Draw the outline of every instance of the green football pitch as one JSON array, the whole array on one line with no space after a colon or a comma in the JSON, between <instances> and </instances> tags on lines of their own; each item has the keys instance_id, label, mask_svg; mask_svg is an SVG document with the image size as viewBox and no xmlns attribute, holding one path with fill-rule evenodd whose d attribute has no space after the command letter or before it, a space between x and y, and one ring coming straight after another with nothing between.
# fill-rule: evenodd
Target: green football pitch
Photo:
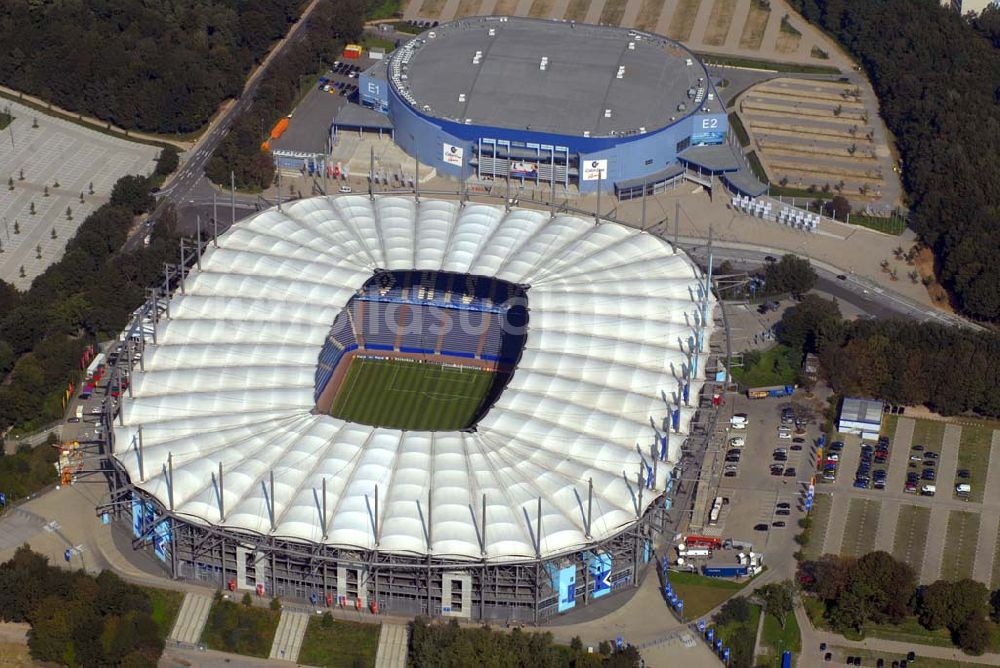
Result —
<instances>
[{"instance_id":1,"label":"green football pitch","mask_svg":"<svg viewBox=\"0 0 1000 668\"><path fill-rule=\"evenodd\" d=\"M494 380L494 372L468 368L456 368L430 363L420 363L408 361L354 358L342 385L337 392L330 411L332 416L348 421L397 429L420 431L452 431L470 427Z\"/></svg>"}]
</instances>

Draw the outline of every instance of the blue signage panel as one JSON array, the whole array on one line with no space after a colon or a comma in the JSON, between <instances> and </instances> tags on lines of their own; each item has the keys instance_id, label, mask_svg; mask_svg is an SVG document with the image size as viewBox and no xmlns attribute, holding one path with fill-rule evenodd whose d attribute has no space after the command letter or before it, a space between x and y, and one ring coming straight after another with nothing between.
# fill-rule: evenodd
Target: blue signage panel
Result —
<instances>
[{"instance_id":1,"label":"blue signage panel","mask_svg":"<svg viewBox=\"0 0 1000 668\"><path fill-rule=\"evenodd\" d=\"M139 500L133 497L132 504L133 534L136 539L141 536L143 532L143 526L144 514L143 503Z\"/></svg>"},{"instance_id":2,"label":"blue signage panel","mask_svg":"<svg viewBox=\"0 0 1000 668\"><path fill-rule=\"evenodd\" d=\"M559 594L558 611L563 612L575 607L576 579L576 566L568 566L559 570L558 575L558 588Z\"/></svg>"},{"instance_id":3,"label":"blue signage panel","mask_svg":"<svg viewBox=\"0 0 1000 668\"><path fill-rule=\"evenodd\" d=\"M170 527L168 521L161 521L154 529L153 543L155 555L162 561L166 561L169 553L170 535Z\"/></svg>"},{"instance_id":4,"label":"blue signage panel","mask_svg":"<svg viewBox=\"0 0 1000 668\"><path fill-rule=\"evenodd\" d=\"M608 594L611 590L612 557L608 554L599 554L591 561L590 567L593 584L592 597L598 598Z\"/></svg>"}]
</instances>

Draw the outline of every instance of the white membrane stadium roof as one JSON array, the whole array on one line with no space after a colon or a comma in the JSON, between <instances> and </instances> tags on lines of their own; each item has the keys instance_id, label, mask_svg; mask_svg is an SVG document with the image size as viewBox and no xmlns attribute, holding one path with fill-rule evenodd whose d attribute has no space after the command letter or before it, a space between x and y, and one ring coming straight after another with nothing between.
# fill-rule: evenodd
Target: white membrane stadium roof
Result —
<instances>
[{"instance_id":1,"label":"white membrane stadium roof","mask_svg":"<svg viewBox=\"0 0 1000 668\"><path fill-rule=\"evenodd\" d=\"M541 497L540 554L544 557L580 548L624 530L664 489L695 409L680 408L679 432L669 436L667 461L658 463L652 489L639 494L636 477L652 460L651 445L678 396L691 363L690 349L700 323L700 273L687 257L658 238L615 224L537 211L399 197L349 196L305 199L259 213L226 232L186 280L186 294L174 293L169 319L157 323L157 345L146 345L143 370L133 369L133 398L123 400L123 425L115 428L116 456L138 486L168 506L167 459L172 454L175 512L193 522L318 543L412 555L508 561L536 557L537 503ZM472 432L408 432L356 424L313 413L314 376L321 348L338 312L377 269L464 272L528 285L529 328L522 359L506 390ZM585 536L588 480L594 484L591 538ZM221 461L224 471L222 516L215 475ZM320 495L327 479L327 523L323 527ZM140 475L137 430L142 426L144 480ZM688 388L694 404L703 382L695 377ZM486 496L485 546L481 545L482 497ZM697 370L704 370L705 354L698 354Z\"/></svg>"}]
</instances>

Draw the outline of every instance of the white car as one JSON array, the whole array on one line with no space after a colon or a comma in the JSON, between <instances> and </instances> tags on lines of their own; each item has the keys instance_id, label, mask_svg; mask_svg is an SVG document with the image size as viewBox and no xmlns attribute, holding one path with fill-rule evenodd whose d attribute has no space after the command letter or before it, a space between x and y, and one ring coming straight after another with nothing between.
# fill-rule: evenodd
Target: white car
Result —
<instances>
[{"instance_id":1,"label":"white car","mask_svg":"<svg viewBox=\"0 0 1000 668\"><path fill-rule=\"evenodd\" d=\"M349 194L353 192L351 187L346 185L343 185L339 187L339 193L344 194Z\"/></svg>"},{"instance_id":2,"label":"white car","mask_svg":"<svg viewBox=\"0 0 1000 668\"><path fill-rule=\"evenodd\" d=\"M733 430L743 430L747 428L747 423L744 421L736 422L738 421L734 421L730 423Z\"/></svg>"},{"instance_id":3,"label":"white car","mask_svg":"<svg viewBox=\"0 0 1000 668\"><path fill-rule=\"evenodd\" d=\"M740 448L744 447L745 443L744 437L738 436L730 439L730 446L736 448Z\"/></svg>"},{"instance_id":4,"label":"white car","mask_svg":"<svg viewBox=\"0 0 1000 668\"><path fill-rule=\"evenodd\" d=\"M792 438L792 434L790 430L784 429L779 429L778 434L778 439L789 440Z\"/></svg>"}]
</instances>

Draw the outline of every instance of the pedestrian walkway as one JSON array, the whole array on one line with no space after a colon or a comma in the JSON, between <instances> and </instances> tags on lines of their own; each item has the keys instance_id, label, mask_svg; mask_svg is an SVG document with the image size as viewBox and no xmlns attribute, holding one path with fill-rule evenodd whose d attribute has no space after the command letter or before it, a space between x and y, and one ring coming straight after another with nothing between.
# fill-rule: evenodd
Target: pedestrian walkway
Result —
<instances>
[{"instance_id":1,"label":"pedestrian walkway","mask_svg":"<svg viewBox=\"0 0 1000 668\"><path fill-rule=\"evenodd\" d=\"M405 668L409 635L408 626L399 624L382 623L376 655L375 668Z\"/></svg>"},{"instance_id":2,"label":"pedestrian walkway","mask_svg":"<svg viewBox=\"0 0 1000 668\"><path fill-rule=\"evenodd\" d=\"M212 603L212 599L208 596L189 592L185 596L173 629L168 639L180 643L188 645L196 645L200 639L202 632L207 621Z\"/></svg>"},{"instance_id":3,"label":"pedestrian walkway","mask_svg":"<svg viewBox=\"0 0 1000 668\"><path fill-rule=\"evenodd\" d=\"M304 612L294 612L283 608L278 624L270 653L268 658L296 662L299 654L309 621L310 615Z\"/></svg>"}]
</instances>

